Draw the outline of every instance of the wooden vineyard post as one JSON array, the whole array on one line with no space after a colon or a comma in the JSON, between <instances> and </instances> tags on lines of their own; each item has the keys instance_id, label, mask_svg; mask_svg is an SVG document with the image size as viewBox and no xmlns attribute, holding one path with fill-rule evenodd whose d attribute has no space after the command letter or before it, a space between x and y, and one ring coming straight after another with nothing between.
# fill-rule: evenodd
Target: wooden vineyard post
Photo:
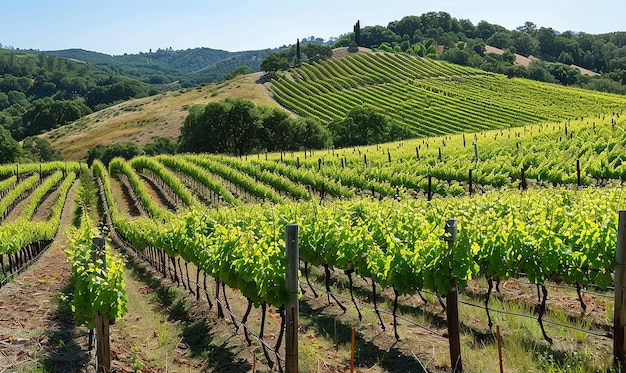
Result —
<instances>
[{"instance_id":1,"label":"wooden vineyard post","mask_svg":"<svg viewBox=\"0 0 626 373\"><path fill-rule=\"evenodd\" d=\"M286 373L296 373L299 371L298 362L298 320L299 310L298 295L299 285L298 280L299 258L298 225L287 225L285 233L286 254L288 262L286 270L286 286L289 293L289 300L286 307Z\"/></svg>"},{"instance_id":2,"label":"wooden vineyard post","mask_svg":"<svg viewBox=\"0 0 626 373\"><path fill-rule=\"evenodd\" d=\"M353 373L354 371L354 367L355 347L355 330L353 326L351 336L351 351L350 368L350 372Z\"/></svg>"},{"instance_id":3,"label":"wooden vineyard post","mask_svg":"<svg viewBox=\"0 0 626 373\"><path fill-rule=\"evenodd\" d=\"M497 332L498 355L499 355L499 365L500 373L502 373L504 372L503 368L502 351L501 340L500 327L499 324L496 328Z\"/></svg>"},{"instance_id":4,"label":"wooden vineyard post","mask_svg":"<svg viewBox=\"0 0 626 373\"><path fill-rule=\"evenodd\" d=\"M427 197L428 201L431 201L432 199L432 178L430 174L427 177Z\"/></svg>"},{"instance_id":5,"label":"wooden vineyard post","mask_svg":"<svg viewBox=\"0 0 626 373\"><path fill-rule=\"evenodd\" d=\"M448 331L449 342L451 362L451 366L454 373L461 372L463 371L462 364L460 342L460 325L458 313L458 304L457 281L455 277L451 276L450 282L451 286L450 290L446 297L446 304ZM457 232L457 219L448 219L446 222L445 232L446 234L445 239L448 243L450 251L454 250L454 241L456 240Z\"/></svg>"},{"instance_id":6,"label":"wooden vineyard post","mask_svg":"<svg viewBox=\"0 0 626 373\"><path fill-rule=\"evenodd\" d=\"M107 315L103 315L97 312L95 316L96 330L96 354L97 362L96 371L101 372L100 367L102 367L102 371L106 372L110 372L111 362L110 337L109 334L109 321ZM92 242L97 251L97 255L102 261L102 269L106 274L106 261L105 240L102 236L92 237Z\"/></svg>"},{"instance_id":7,"label":"wooden vineyard post","mask_svg":"<svg viewBox=\"0 0 626 373\"><path fill-rule=\"evenodd\" d=\"M626 211L621 210L617 212L619 216L618 223L616 250L615 290L614 319L614 364L617 366L624 366L626 355L626 347L625 343L626 333L626 275Z\"/></svg>"}]
</instances>

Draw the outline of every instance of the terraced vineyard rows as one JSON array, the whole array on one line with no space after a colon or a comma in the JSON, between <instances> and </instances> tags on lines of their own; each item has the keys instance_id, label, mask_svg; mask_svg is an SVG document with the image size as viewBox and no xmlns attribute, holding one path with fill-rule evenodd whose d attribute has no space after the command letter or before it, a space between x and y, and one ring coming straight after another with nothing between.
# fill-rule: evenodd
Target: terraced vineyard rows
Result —
<instances>
[{"instance_id":1,"label":"terraced vineyard rows","mask_svg":"<svg viewBox=\"0 0 626 373\"><path fill-rule=\"evenodd\" d=\"M16 165L0 167L0 174L6 177L2 183L6 191L0 200L0 210L5 218L0 227L0 250L1 284L39 254L55 235L59 226L59 221L67 194L76 177L76 173L80 168L79 164L47 163L49 164L23 166L19 180L17 175L8 176L17 171ZM44 198L55 198L50 205L49 210L44 211L35 219L35 213L42 202ZM18 202L23 200L25 205L17 212L12 211ZM13 216L9 221L7 217L10 212ZM52 193L53 188L56 192Z\"/></svg>"},{"instance_id":2,"label":"terraced vineyard rows","mask_svg":"<svg viewBox=\"0 0 626 373\"><path fill-rule=\"evenodd\" d=\"M476 197L415 199L403 194L380 201L360 198L329 204L312 202L253 205L209 211L196 206L175 215L154 205L147 207L151 215L160 217L155 220L147 217L131 219L111 194L109 173L100 163L94 163L94 171L102 180L112 211L113 223L121 234L138 249L163 252L182 273L179 258L233 288L240 290L251 304L281 307L286 301L283 284L285 264L282 226L295 222L301 226L301 260L308 264L324 267L327 277L332 269L344 271L349 276L358 275L371 280L375 287L394 289L394 311L399 296L412 295L421 289L444 295L449 291L451 278L459 279L461 289L473 277L506 280L523 272L531 282L542 286L550 281L574 285L594 284L604 288L612 283L611 274L616 264L611 248L616 240L617 211L623 199L623 192L618 188L572 190L544 188L535 188L522 194L508 188ZM260 166L272 161L244 161L205 156L211 162L195 162L220 171L213 163L221 163L258 176ZM446 218L451 216L459 218L459 232L455 249L451 251L440 237ZM364 169L372 169L389 161L392 153L370 148L381 155L371 157ZM181 197L187 193L183 184L168 176L172 191ZM109 170L133 176L121 160L114 160ZM131 182L137 194L145 204L146 187L140 182ZM300 171L307 162L296 160L291 167ZM329 165L331 154L328 163L317 161L318 172ZM543 128L542 133L562 131L555 125L554 129ZM585 127L569 123L571 132ZM484 134L483 139L489 139L497 131ZM453 144L456 139L448 136L445 141ZM544 304L547 292L544 286Z\"/></svg>"},{"instance_id":3,"label":"terraced vineyard rows","mask_svg":"<svg viewBox=\"0 0 626 373\"><path fill-rule=\"evenodd\" d=\"M443 135L453 133L522 126L547 121L555 121L589 116L598 113L618 113L626 102L624 98L620 96L570 88L520 79L509 79L504 76L424 58L385 53L353 55L339 60L304 65L280 75L272 81L272 91L277 101L289 109L304 116L313 117L325 122L343 118L351 108L364 105L375 107L409 128L415 136Z\"/></svg>"},{"instance_id":4,"label":"terraced vineyard rows","mask_svg":"<svg viewBox=\"0 0 626 373\"><path fill-rule=\"evenodd\" d=\"M615 116L598 116L581 120L467 134L436 137L365 147L347 149L270 154L265 157L252 157L248 160L213 155L191 156L162 156L155 159L173 170L179 170L182 165L195 165L186 173L222 196L231 204L242 204L226 192L227 188L216 178L228 180L249 193L267 201L281 203L294 199L303 201L315 198L349 199L357 195L380 197L397 197L458 196L502 187L523 188L534 185L570 186L603 185L621 182L626 179L626 123L617 112Z\"/></svg>"},{"instance_id":5,"label":"terraced vineyard rows","mask_svg":"<svg viewBox=\"0 0 626 373\"><path fill-rule=\"evenodd\" d=\"M421 290L444 295L450 288L450 278L459 279L461 289L473 278L485 278L490 283L510 279L524 272L529 281L542 287L552 281L579 287L592 283L604 289L611 284L615 261L613 254L617 222L616 210L622 207L625 195L620 187L626 165L626 121L619 114L468 134L440 136L366 147L250 156L246 159L214 155L141 157L130 161L113 160L108 169L96 161L94 171L102 181L115 229L136 248L147 252L161 271L178 271L180 278L186 270L187 288L191 289L188 265L199 270L191 275L213 277L242 293L251 305L280 307L285 302L283 226L297 222L301 230L300 251L307 275L313 267L327 279L331 273L345 273L349 279L366 278L373 289L390 289L395 310L399 298L405 300ZM447 217L457 217L460 227L454 252L440 239ZM245 204L230 194L230 203L223 204L232 183L266 201L262 204ZM159 184L165 193L183 202L176 211L156 202L151 192L152 184ZM217 210L213 201L194 198L195 183L223 197ZM120 193L112 193L116 178L125 179L137 201L124 201ZM146 213L139 217L130 217L126 205L135 203L144 204ZM541 313L543 317L547 295L543 295ZM140 176L150 172L151 183ZM580 188L576 167L580 168ZM525 184L527 192L518 191Z\"/></svg>"}]
</instances>

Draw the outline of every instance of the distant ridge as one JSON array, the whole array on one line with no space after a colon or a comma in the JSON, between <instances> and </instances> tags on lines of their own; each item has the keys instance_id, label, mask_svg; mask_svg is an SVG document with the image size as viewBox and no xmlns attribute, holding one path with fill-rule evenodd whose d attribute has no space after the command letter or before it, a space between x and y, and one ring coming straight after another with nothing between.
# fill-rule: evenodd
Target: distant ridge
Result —
<instances>
[{"instance_id":1,"label":"distant ridge","mask_svg":"<svg viewBox=\"0 0 626 373\"><path fill-rule=\"evenodd\" d=\"M190 87L198 84L221 80L234 69L240 66L247 66L254 72L260 71L260 64L267 54L278 49L270 49L234 52L208 48L196 48L184 50L160 49L152 52L111 56L107 54L80 49L71 49L52 51L25 51L29 53L43 54L108 66L123 74L154 84L168 83L174 81L179 81L183 87Z\"/></svg>"}]
</instances>

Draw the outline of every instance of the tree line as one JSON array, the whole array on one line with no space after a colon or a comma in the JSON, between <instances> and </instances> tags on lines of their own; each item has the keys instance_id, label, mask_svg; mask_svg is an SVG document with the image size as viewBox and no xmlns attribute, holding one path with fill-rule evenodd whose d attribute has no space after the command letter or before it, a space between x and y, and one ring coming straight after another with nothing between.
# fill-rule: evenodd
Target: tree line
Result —
<instances>
[{"instance_id":1,"label":"tree line","mask_svg":"<svg viewBox=\"0 0 626 373\"><path fill-rule=\"evenodd\" d=\"M588 89L621 94L626 93L626 32L616 32L596 35L570 31L560 32L548 27L540 27L529 21L513 30L509 30L499 25L483 21L475 25L469 20L455 18L445 12L430 12L417 16L407 16L383 26L379 25L362 27L358 21L353 28L353 32L340 36L331 47L348 47L350 51L356 51L358 46L389 52L404 53L418 56L444 60L461 65L473 67L506 75L565 85L573 85ZM269 54L261 64L261 70L268 72L273 72L297 65L294 48ZM515 65L515 54L539 57L527 67ZM594 77L583 74L571 64L602 74ZM500 55L486 52L487 45L502 49L504 53Z\"/></svg>"}]
</instances>

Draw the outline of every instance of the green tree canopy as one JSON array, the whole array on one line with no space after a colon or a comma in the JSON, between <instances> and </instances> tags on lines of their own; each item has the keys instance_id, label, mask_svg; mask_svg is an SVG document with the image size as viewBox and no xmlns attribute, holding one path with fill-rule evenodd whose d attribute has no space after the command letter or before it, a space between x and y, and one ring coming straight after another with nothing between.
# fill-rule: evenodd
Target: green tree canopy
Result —
<instances>
[{"instance_id":1,"label":"green tree canopy","mask_svg":"<svg viewBox=\"0 0 626 373\"><path fill-rule=\"evenodd\" d=\"M277 53L270 53L261 63L261 70L267 73L275 73L276 71L285 70L289 69L290 65L288 59L281 56Z\"/></svg>"},{"instance_id":2,"label":"green tree canopy","mask_svg":"<svg viewBox=\"0 0 626 373\"><path fill-rule=\"evenodd\" d=\"M33 106L22 116L22 137L33 136L63 125L80 118L92 112L90 108L80 101L76 100L65 100L57 101L47 97L33 102Z\"/></svg>"},{"instance_id":3,"label":"green tree canopy","mask_svg":"<svg viewBox=\"0 0 626 373\"><path fill-rule=\"evenodd\" d=\"M51 146L50 142L45 139L38 137L28 137L23 141L22 148L27 152L31 154L34 161L41 162L46 162L64 160L64 158L59 150L56 149Z\"/></svg>"},{"instance_id":4,"label":"green tree canopy","mask_svg":"<svg viewBox=\"0 0 626 373\"><path fill-rule=\"evenodd\" d=\"M127 160L132 159L133 157L145 154L138 144L133 142L124 142L122 143L117 143L109 145L97 145L89 150L87 154L87 162L90 166L96 158L100 160L107 166L111 160L116 157L121 157Z\"/></svg>"},{"instance_id":5,"label":"green tree canopy","mask_svg":"<svg viewBox=\"0 0 626 373\"><path fill-rule=\"evenodd\" d=\"M385 115L370 107L365 106L361 107L356 107L350 110L346 117L342 120L331 122L330 127L334 137L334 146L339 147L374 144L382 142L390 141L389 135L391 131L391 122Z\"/></svg>"},{"instance_id":6,"label":"green tree canopy","mask_svg":"<svg viewBox=\"0 0 626 373\"><path fill-rule=\"evenodd\" d=\"M21 154L21 149L18 142L14 139L12 137L9 131L4 129L0 127L0 164L16 162L19 158Z\"/></svg>"},{"instance_id":7,"label":"green tree canopy","mask_svg":"<svg viewBox=\"0 0 626 373\"><path fill-rule=\"evenodd\" d=\"M143 149L146 155L151 156L162 154L176 154L178 146L176 141L168 137L158 137L154 142L146 144Z\"/></svg>"},{"instance_id":8,"label":"green tree canopy","mask_svg":"<svg viewBox=\"0 0 626 373\"><path fill-rule=\"evenodd\" d=\"M200 152L234 154L242 155L260 151L294 150L325 147L330 145L330 136L328 130L317 121L308 119L298 119L290 117L287 113L277 108L257 106L249 100L228 98L220 101L212 102L204 106L196 106L192 107L183 125L179 139L179 152Z\"/></svg>"}]
</instances>

